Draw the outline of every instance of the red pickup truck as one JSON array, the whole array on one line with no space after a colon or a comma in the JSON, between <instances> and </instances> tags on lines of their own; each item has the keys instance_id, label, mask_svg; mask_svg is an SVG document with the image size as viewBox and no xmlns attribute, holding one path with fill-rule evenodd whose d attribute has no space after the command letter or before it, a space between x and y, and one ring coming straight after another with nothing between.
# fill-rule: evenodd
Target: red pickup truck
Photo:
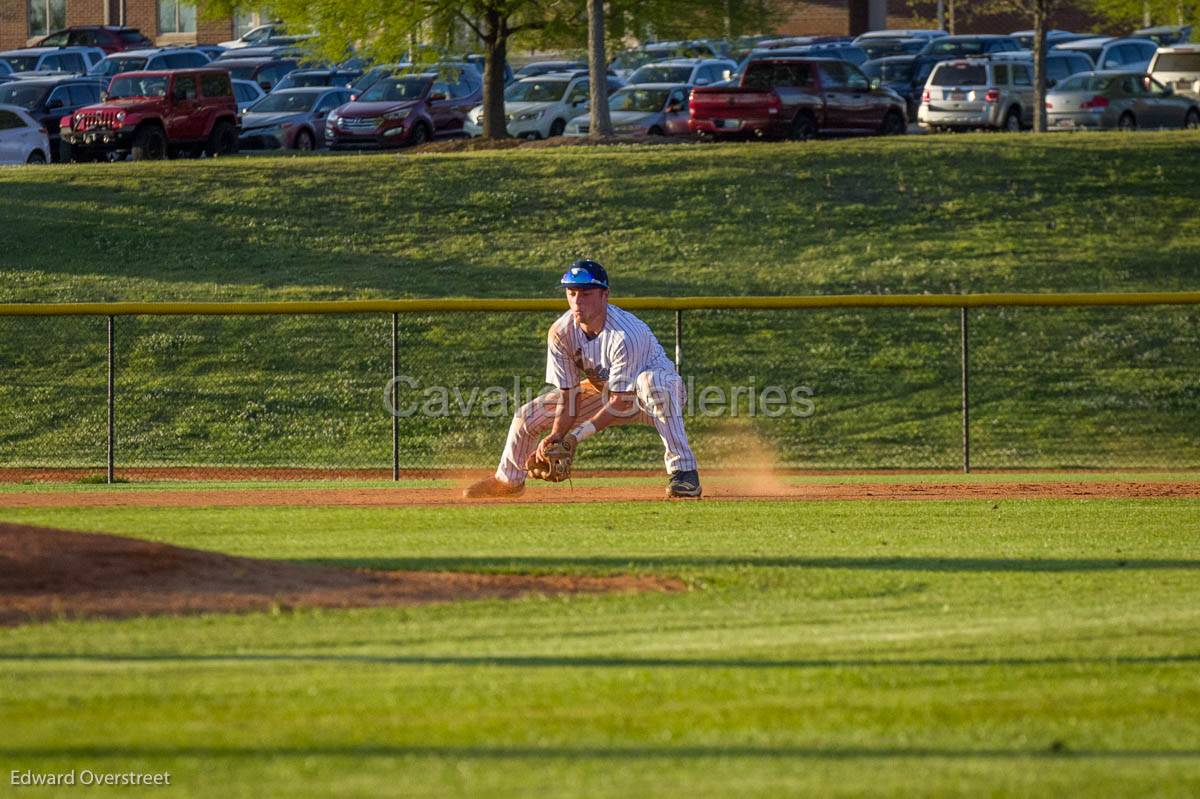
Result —
<instances>
[{"instance_id":1,"label":"red pickup truck","mask_svg":"<svg viewBox=\"0 0 1200 799\"><path fill-rule=\"evenodd\" d=\"M693 89L690 100L689 130L703 136L755 136L804 140L821 133L877 133L887 135L904 133L907 127L905 100L899 95L870 81L855 65L840 60L800 57L765 57L751 60L746 66L739 86L710 86Z\"/></svg>"},{"instance_id":2,"label":"red pickup truck","mask_svg":"<svg viewBox=\"0 0 1200 799\"><path fill-rule=\"evenodd\" d=\"M103 103L82 108L61 120L62 161L86 161L130 154L134 160L157 160L186 152L222 155L234 153L238 147L238 116L229 73L223 69L200 69L153 71L121 73L112 78Z\"/></svg>"}]
</instances>

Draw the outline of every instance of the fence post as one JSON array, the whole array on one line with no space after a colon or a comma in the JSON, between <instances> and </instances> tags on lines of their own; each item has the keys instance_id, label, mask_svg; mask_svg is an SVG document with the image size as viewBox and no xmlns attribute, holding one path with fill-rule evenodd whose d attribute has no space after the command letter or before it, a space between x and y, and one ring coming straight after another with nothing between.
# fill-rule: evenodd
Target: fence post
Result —
<instances>
[{"instance_id":1,"label":"fence post","mask_svg":"<svg viewBox=\"0 0 1200 799\"><path fill-rule=\"evenodd\" d=\"M396 407L396 400L395 395L398 373L398 312L392 312L391 317L391 391L392 443L392 481L399 481L399 426L398 417L395 411Z\"/></svg>"},{"instance_id":2,"label":"fence post","mask_svg":"<svg viewBox=\"0 0 1200 799\"><path fill-rule=\"evenodd\" d=\"M682 310L676 310L675 315L675 365L678 372L681 368L682 350L682 337L683 333L682 320Z\"/></svg>"},{"instance_id":3,"label":"fence post","mask_svg":"<svg viewBox=\"0 0 1200 799\"><path fill-rule=\"evenodd\" d=\"M115 434L115 325L114 317L110 315L107 318L107 459L106 480L108 484L114 484Z\"/></svg>"},{"instance_id":4,"label":"fence post","mask_svg":"<svg viewBox=\"0 0 1200 799\"><path fill-rule=\"evenodd\" d=\"M960 310L961 356L961 392L962 436L962 473L970 473L970 436L969 413L969 321L968 308L964 305Z\"/></svg>"}]
</instances>

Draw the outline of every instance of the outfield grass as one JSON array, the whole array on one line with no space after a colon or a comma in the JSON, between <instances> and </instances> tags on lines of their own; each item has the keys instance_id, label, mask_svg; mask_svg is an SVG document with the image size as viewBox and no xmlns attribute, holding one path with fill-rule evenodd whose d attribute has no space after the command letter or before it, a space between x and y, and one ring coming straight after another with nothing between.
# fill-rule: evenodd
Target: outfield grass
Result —
<instances>
[{"instance_id":1,"label":"outfield grass","mask_svg":"<svg viewBox=\"0 0 1200 799\"><path fill-rule=\"evenodd\" d=\"M474 602L430 607L47 624L0 630L0 764L15 770L171 771L174 796L613 796L1193 796L1200 788L1199 596L1194 542L1200 531L1200 502L1174 501L1076 501L631 504L581 507L3 510L3 519L117 533L238 554L349 566L532 572L647 572L680 576L693 588L686 594Z\"/></svg>"},{"instance_id":2,"label":"outfield grass","mask_svg":"<svg viewBox=\"0 0 1200 799\"><path fill-rule=\"evenodd\" d=\"M0 173L0 211L7 243L0 255L0 301L313 299L385 297L550 297L562 264L581 254L610 266L615 296L727 294L1195 290L1200 266L1194 131L1127 136L954 136L742 146L598 148L416 156L276 158L15 169ZM390 463L390 421L381 408L390 359L389 319L136 319L118 323L119 457L124 465L192 463L377 467ZM958 319L954 311L688 313L683 371L698 385L811 387L814 416L692 423L705 462L737 460L730 429L765 440L785 465L953 468L959 457ZM1193 309L1017 310L979 311L973 322L975 464L995 467L1200 466L1199 312ZM0 388L0 463L97 465L104 462L104 320L0 320L0 363L13 378ZM404 318L400 369L426 385L509 387L515 374L539 386L548 314ZM454 417L408 421L402 428L405 466L486 466L503 441L505 420ZM593 466L654 465L652 433L597 438L585 455ZM647 319L670 350L674 318L651 312Z\"/></svg>"}]
</instances>

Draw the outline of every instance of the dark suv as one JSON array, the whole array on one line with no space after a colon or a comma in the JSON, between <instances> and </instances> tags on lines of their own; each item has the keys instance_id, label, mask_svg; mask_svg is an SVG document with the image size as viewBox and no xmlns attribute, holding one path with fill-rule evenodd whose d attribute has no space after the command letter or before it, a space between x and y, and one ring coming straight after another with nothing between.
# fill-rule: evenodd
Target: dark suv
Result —
<instances>
[{"instance_id":1,"label":"dark suv","mask_svg":"<svg viewBox=\"0 0 1200 799\"><path fill-rule=\"evenodd\" d=\"M64 160L84 161L130 154L134 160L156 160L185 152L219 155L236 152L238 144L237 107L228 73L223 70L209 69L125 73L115 76L109 85L105 102L83 108L61 121Z\"/></svg>"},{"instance_id":2,"label":"dark suv","mask_svg":"<svg viewBox=\"0 0 1200 799\"><path fill-rule=\"evenodd\" d=\"M270 57L262 58L223 58L212 62L212 67L226 70L233 79L254 81L265 91L270 92L284 76L297 69L297 62L290 59L278 59Z\"/></svg>"},{"instance_id":3,"label":"dark suv","mask_svg":"<svg viewBox=\"0 0 1200 799\"><path fill-rule=\"evenodd\" d=\"M51 160L59 160L59 130L60 120L63 116L72 114L78 109L99 102L101 87L97 81L78 77L49 77L51 78L28 79L0 85L0 105L14 105L24 109L47 130L50 146Z\"/></svg>"},{"instance_id":4,"label":"dark suv","mask_svg":"<svg viewBox=\"0 0 1200 799\"><path fill-rule=\"evenodd\" d=\"M140 49L153 47L154 43L136 28L98 25L74 26L51 33L37 42L36 46L41 47L87 46L100 48L109 54L131 49Z\"/></svg>"}]
</instances>

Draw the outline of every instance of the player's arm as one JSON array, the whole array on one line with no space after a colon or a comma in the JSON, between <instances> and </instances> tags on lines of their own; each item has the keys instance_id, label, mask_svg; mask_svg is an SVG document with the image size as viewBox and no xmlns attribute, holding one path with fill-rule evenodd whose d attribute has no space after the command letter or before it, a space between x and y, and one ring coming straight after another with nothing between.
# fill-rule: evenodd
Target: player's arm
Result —
<instances>
[{"instance_id":1,"label":"player's arm","mask_svg":"<svg viewBox=\"0 0 1200 799\"><path fill-rule=\"evenodd\" d=\"M608 400L597 413L585 421L593 426L595 432L599 432L615 422L627 419L638 412L636 401L636 394L632 392L610 392Z\"/></svg>"},{"instance_id":2,"label":"player's arm","mask_svg":"<svg viewBox=\"0 0 1200 799\"><path fill-rule=\"evenodd\" d=\"M577 385L570 388L559 388L560 399L555 411L555 420L550 432L540 443L538 449L539 453L544 455L547 447L562 440L565 434L571 430L577 418L576 408L581 387Z\"/></svg>"}]
</instances>

